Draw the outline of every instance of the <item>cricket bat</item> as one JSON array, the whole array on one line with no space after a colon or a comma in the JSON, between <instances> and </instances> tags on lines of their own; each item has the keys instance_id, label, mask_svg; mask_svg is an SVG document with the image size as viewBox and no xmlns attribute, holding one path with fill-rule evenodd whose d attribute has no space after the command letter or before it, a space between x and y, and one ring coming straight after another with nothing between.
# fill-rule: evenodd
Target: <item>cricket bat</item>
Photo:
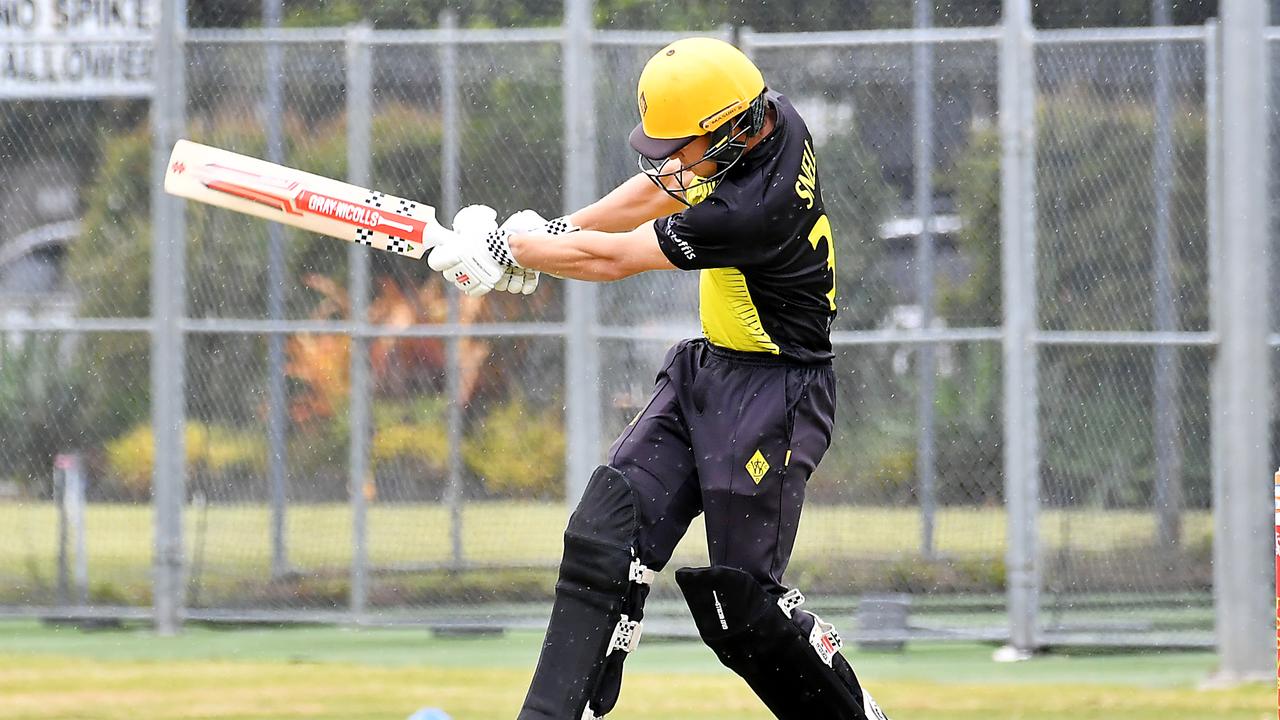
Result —
<instances>
[{"instance_id":1,"label":"cricket bat","mask_svg":"<svg viewBox=\"0 0 1280 720\"><path fill-rule=\"evenodd\" d=\"M180 139L173 148L166 171L164 188L170 194L296 227L331 237L418 259L422 258L446 231L435 219L435 209L431 206L225 150Z\"/></svg>"}]
</instances>

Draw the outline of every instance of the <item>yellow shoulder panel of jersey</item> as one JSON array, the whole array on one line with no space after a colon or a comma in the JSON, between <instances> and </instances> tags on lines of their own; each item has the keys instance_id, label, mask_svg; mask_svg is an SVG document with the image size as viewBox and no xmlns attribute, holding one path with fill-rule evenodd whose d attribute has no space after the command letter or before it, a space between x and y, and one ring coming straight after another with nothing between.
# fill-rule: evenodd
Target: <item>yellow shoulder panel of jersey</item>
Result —
<instances>
[{"instance_id":1,"label":"yellow shoulder panel of jersey","mask_svg":"<svg viewBox=\"0 0 1280 720\"><path fill-rule=\"evenodd\" d=\"M757 308L752 300L744 275L736 268L719 268L700 271L700 316L705 337L715 345L744 352L766 352L779 355L780 350L764 329Z\"/></svg>"},{"instance_id":2,"label":"yellow shoulder panel of jersey","mask_svg":"<svg viewBox=\"0 0 1280 720\"><path fill-rule=\"evenodd\" d=\"M711 194L717 185L719 181L707 181L700 179L696 183L692 184L685 192L685 200L691 205L695 205L699 203Z\"/></svg>"}]
</instances>

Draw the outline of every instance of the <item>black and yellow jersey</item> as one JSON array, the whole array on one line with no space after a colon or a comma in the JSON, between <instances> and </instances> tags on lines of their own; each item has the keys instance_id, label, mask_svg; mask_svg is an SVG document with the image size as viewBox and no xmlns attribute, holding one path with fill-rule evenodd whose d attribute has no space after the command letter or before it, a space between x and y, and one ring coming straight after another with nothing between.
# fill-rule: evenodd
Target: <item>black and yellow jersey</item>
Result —
<instances>
[{"instance_id":1,"label":"black and yellow jersey","mask_svg":"<svg viewBox=\"0 0 1280 720\"><path fill-rule=\"evenodd\" d=\"M688 199L696 204L681 212L654 222L660 248L677 268L700 271L700 316L704 335L712 344L738 351L767 353L802 362L823 362L831 360L830 328L835 314L835 254L830 223L824 211L811 135L801 117L786 98L770 91L768 98L776 110L774 130L742 158L709 192L693 190Z\"/></svg>"}]
</instances>

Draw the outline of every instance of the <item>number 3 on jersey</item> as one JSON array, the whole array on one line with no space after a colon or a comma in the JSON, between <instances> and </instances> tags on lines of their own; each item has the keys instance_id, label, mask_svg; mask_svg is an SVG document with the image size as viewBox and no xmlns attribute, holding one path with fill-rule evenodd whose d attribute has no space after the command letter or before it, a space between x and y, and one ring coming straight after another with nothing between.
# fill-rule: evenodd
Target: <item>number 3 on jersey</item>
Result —
<instances>
[{"instance_id":1,"label":"number 3 on jersey","mask_svg":"<svg viewBox=\"0 0 1280 720\"><path fill-rule=\"evenodd\" d=\"M822 214L815 223L808 236L808 240L814 249L818 250L821 241L826 239L827 247L827 268L832 274L832 285L827 294L832 312L836 310L835 296L836 292L836 278L835 274L836 258L830 223L827 214Z\"/></svg>"}]
</instances>

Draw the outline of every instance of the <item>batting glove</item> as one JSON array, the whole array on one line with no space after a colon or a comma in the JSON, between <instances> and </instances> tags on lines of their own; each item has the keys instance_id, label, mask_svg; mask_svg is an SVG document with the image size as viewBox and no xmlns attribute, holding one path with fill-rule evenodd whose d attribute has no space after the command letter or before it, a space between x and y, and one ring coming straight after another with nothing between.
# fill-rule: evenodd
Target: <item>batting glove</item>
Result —
<instances>
[{"instance_id":1,"label":"batting glove","mask_svg":"<svg viewBox=\"0 0 1280 720\"><path fill-rule=\"evenodd\" d=\"M433 248L428 258L428 264L469 296L481 296L494 289L509 267L515 265L507 239L509 232L495 228L496 212L486 206L471 206L459 211L462 221L461 225L456 224L453 232L441 234L439 243Z\"/></svg>"},{"instance_id":2,"label":"batting glove","mask_svg":"<svg viewBox=\"0 0 1280 720\"><path fill-rule=\"evenodd\" d=\"M544 220L536 211L526 209L513 214L499 228L512 233L543 233L556 235L580 229L570 224L566 216L549 221ZM505 290L510 293L528 295L533 293L538 284L540 275L538 271L516 266L509 266L506 271L503 278L495 285L495 289L500 291Z\"/></svg>"},{"instance_id":3,"label":"batting glove","mask_svg":"<svg viewBox=\"0 0 1280 720\"><path fill-rule=\"evenodd\" d=\"M540 272L517 265L510 249L509 238L513 233L538 232L556 235L577 230L564 216L547 222L533 210L522 210L509 217L500 227L494 228L497 213L487 206L477 205L464 208L454 217L454 233L444 234L428 259L429 265L442 274L468 295L478 296L494 290L526 295L533 293L538 285Z\"/></svg>"},{"instance_id":4,"label":"batting glove","mask_svg":"<svg viewBox=\"0 0 1280 720\"><path fill-rule=\"evenodd\" d=\"M497 291L506 291L512 294L531 295L536 289L541 275L538 271L516 266L510 266L506 270L502 279L494 286ZM503 222L499 229L512 233L520 233L541 231L547 222L535 211L526 209L513 214Z\"/></svg>"},{"instance_id":5,"label":"batting glove","mask_svg":"<svg viewBox=\"0 0 1280 720\"><path fill-rule=\"evenodd\" d=\"M451 226L454 232L458 234L473 236L478 235L485 235L497 229L498 227L496 211L490 206L479 204L465 206L455 214Z\"/></svg>"},{"instance_id":6,"label":"batting glove","mask_svg":"<svg viewBox=\"0 0 1280 720\"><path fill-rule=\"evenodd\" d=\"M533 232L557 235L581 229L571 224L566 216L547 221L533 210L520 210L503 223L502 228L515 232ZM516 293L520 292L526 295L531 294L537 286L540 273L526 268L512 267L506 272L509 279L508 292ZM501 280L496 287L500 290L504 289Z\"/></svg>"}]
</instances>

